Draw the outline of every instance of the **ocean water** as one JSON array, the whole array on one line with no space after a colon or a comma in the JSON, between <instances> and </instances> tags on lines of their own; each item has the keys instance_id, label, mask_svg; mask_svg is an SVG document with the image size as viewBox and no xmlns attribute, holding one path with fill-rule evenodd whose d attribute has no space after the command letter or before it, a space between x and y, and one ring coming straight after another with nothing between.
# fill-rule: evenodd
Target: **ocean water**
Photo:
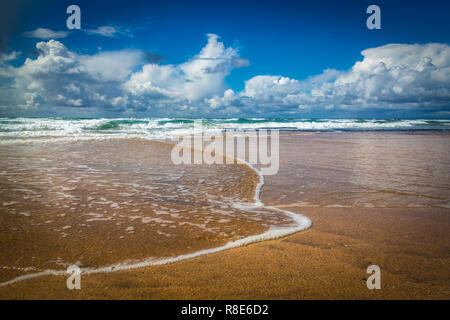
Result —
<instances>
[{"instance_id":1,"label":"ocean water","mask_svg":"<svg viewBox=\"0 0 450 320\"><path fill-rule=\"evenodd\" d=\"M130 118L112 119L73 119L51 118L0 118L0 143L29 142L38 140L67 139L73 140L123 138L134 137L152 139L165 139L182 135L204 132L210 134L219 133L229 130L262 129L278 129L282 132L332 132L355 131L446 131L450 130L450 120L404 120L388 119L384 120L340 119L258 119L254 118L214 119L134 119ZM196 126L201 123L202 127Z\"/></svg>"}]
</instances>

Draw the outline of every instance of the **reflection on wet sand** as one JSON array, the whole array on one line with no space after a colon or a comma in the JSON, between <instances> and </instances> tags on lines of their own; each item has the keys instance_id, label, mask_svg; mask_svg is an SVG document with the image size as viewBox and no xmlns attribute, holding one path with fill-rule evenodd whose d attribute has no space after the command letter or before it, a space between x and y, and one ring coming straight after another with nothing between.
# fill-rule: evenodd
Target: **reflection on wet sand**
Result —
<instances>
[{"instance_id":1,"label":"reflection on wet sand","mask_svg":"<svg viewBox=\"0 0 450 320\"><path fill-rule=\"evenodd\" d=\"M268 176L266 180L267 184L264 189L263 198L264 203L286 206L315 207L369 207L390 208L414 207L425 208L431 207L450 208L450 160L448 156L450 149L450 134L368 133L324 133L309 135L287 135L282 138L280 150L280 173L276 176Z\"/></svg>"}]
</instances>

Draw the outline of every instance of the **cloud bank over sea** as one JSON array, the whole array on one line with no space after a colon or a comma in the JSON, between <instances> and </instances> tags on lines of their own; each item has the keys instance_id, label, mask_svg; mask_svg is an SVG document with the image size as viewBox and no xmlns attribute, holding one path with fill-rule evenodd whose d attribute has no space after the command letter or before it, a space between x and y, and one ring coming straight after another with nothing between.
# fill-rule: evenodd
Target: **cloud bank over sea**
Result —
<instances>
[{"instance_id":1,"label":"cloud bank over sea","mask_svg":"<svg viewBox=\"0 0 450 320\"><path fill-rule=\"evenodd\" d=\"M404 116L446 117L450 116L450 46L442 43L412 44L391 44L363 50L361 60L355 62L349 70L326 69L320 74L303 79L296 79L281 75L256 75L245 81L242 91L234 91L227 86L226 78L236 69L247 67L252 62L241 56L238 49L226 46L216 34L207 34L207 44L194 56L181 64L161 64L161 59L149 60L147 51L135 49L103 51L93 54L82 54L71 50L58 40L39 41L36 45L38 56L25 59L23 63L18 63L22 53L14 51L0 55L0 116L76 115L89 117L108 116L205 117L312 117L326 113L329 117L369 115L373 112L400 113ZM298 61L302 65L308 61Z\"/></svg>"}]
</instances>

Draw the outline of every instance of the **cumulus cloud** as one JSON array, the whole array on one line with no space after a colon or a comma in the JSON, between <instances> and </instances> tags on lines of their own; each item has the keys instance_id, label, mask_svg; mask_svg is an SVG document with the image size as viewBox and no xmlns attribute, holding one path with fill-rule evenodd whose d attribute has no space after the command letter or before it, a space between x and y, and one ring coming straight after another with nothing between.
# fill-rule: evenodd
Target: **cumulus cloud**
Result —
<instances>
[{"instance_id":1,"label":"cumulus cloud","mask_svg":"<svg viewBox=\"0 0 450 320\"><path fill-rule=\"evenodd\" d=\"M45 40L50 39L54 39L63 38L67 37L68 33L69 32L63 31L54 31L50 29L44 28L37 28L36 30L30 31L24 33L24 36L31 38L36 38Z\"/></svg>"},{"instance_id":2,"label":"cumulus cloud","mask_svg":"<svg viewBox=\"0 0 450 320\"><path fill-rule=\"evenodd\" d=\"M229 74L233 68L244 66L243 61L248 61L240 57L236 49L230 47L226 49L223 43L218 41L218 36L213 34L208 34L208 41L205 47L198 54L188 61L179 65L166 65L148 64L144 65L141 71L134 73L124 86L127 92L129 92L135 101L153 100L155 105L160 106L167 104L179 109L186 110L188 104L193 108L200 107L203 99L207 99L224 92L225 88L224 80Z\"/></svg>"},{"instance_id":3,"label":"cumulus cloud","mask_svg":"<svg viewBox=\"0 0 450 320\"><path fill-rule=\"evenodd\" d=\"M0 56L0 79L9 86L2 88L1 110L36 110L52 107L54 111L61 107L88 110L102 115L111 113L129 115L176 116L210 116L215 117L248 116L274 117L293 116L306 117L318 114L332 116L345 112L346 116L356 114L363 116L370 110L398 110L407 116L409 112L420 112L424 114L444 114L450 110L450 49L448 45L435 43L419 45L391 44L362 51L362 61L357 61L351 69L344 71L329 69L318 75L300 80L278 75L258 75L246 81L243 90L236 92L226 87L225 78L236 68L248 66L249 61L241 57L236 49L224 45L216 34L208 34L206 44L200 52L184 63L160 65L161 57L145 51L127 50L104 52L91 55L82 55L69 51L60 41L52 40L37 43L38 56L33 59L28 58L22 66L14 67L7 62L18 56L18 52Z\"/></svg>"},{"instance_id":4,"label":"cumulus cloud","mask_svg":"<svg viewBox=\"0 0 450 320\"><path fill-rule=\"evenodd\" d=\"M363 61L356 63L349 72L343 74L332 83L325 84L319 91L326 97L333 95L345 106L353 106L357 105L377 107L390 107L415 106L424 108L431 106L448 106L450 99L450 46L443 44L411 45L393 44L362 51Z\"/></svg>"},{"instance_id":5,"label":"cumulus cloud","mask_svg":"<svg viewBox=\"0 0 450 320\"><path fill-rule=\"evenodd\" d=\"M79 55L76 57L85 72L90 74L94 78L99 81L122 81L127 78L141 61L142 56L142 52L135 50L120 50L122 51L101 52L94 55Z\"/></svg>"},{"instance_id":6,"label":"cumulus cloud","mask_svg":"<svg viewBox=\"0 0 450 320\"><path fill-rule=\"evenodd\" d=\"M22 66L8 69L8 76L14 80L16 108L33 109L45 106L88 107L108 108L112 106L109 99L113 99L118 93L117 88L126 80L133 69L139 62L140 53L135 51L128 51L106 52L93 55L79 55L70 51L61 43L55 40L37 43L36 47L40 55L35 59L27 58Z\"/></svg>"},{"instance_id":7,"label":"cumulus cloud","mask_svg":"<svg viewBox=\"0 0 450 320\"><path fill-rule=\"evenodd\" d=\"M36 47L39 54L35 59L27 58L22 66L15 68L4 65L0 70L14 81L15 100L10 103L19 109L28 110L53 106L80 108L95 108L97 112L125 112L154 110L168 113L178 111L191 112L201 107L204 99L223 93L225 89L224 80L233 68L244 66L246 60L239 57L237 50L225 47L223 43L218 40L218 36L210 34L206 45L200 52L187 62L177 65L159 65L154 61L149 63L149 56L147 51L127 50L103 52L92 55L81 55L68 50L61 42L54 40L37 43Z\"/></svg>"},{"instance_id":8,"label":"cumulus cloud","mask_svg":"<svg viewBox=\"0 0 450 320\"><path fill-rule=\"evenodd\" d=\"M228 94L208 100L209 105L215 108L222 104L227 107L232 100L235 105L244 105L248 112L255 113L268 112L261 106L271 106L274 112L297 113L325 110L329 113L333 111L340 111L363 112L367 109L387 109L431 111L450 109L450 47L445 44L432 43L423 45L390 44L380 47L368 49L362 52L363 60L356 62L349 71L341 71L330 69L326 70L321 74L302 81L281 76L264 75L255 77L245 82L245 89L241 92L232 95Z\"/></svg>"}]
</instances>

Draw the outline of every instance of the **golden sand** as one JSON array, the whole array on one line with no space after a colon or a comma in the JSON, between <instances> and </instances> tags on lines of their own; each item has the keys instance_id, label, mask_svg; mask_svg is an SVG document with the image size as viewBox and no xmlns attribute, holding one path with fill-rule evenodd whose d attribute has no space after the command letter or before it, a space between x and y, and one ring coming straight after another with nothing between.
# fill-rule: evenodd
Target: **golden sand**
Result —
<instances>
[{"instance_id":1,"label":"golden sand","mask_svg":"<svg viewBox=\"0 0 450 320\"><path fill-rule=\"evenodd\" d=\"M82 290L67 290L65 277L53 276L37 278L0 288L0 298L5 299L448 299L450 290L449 264L450 240L448 231L450 227L449 213L439 209L428 210L416 209L407 210L397 209L354 209L331 208L327 209L308 209L308 215L313 220L314 228L282 239L255 244L172 264L118 272L83 276L81 282ZM381 267L382 290L368 290L366 286L366 267L375 263Z\"/></svg>"},{"instance_id":2,"label":"golden sand","mask_svg":"<svg viewBox=\"0 0 450 320\"><path fill-rule=\"evenodd\" d=\"M171 264L102 274L82 275L81 290L67 290L65 276L44 276L0 287L0 299L448 299L450 295L450 213L446 203L449 199L448 178L449 163L443 156L449 149L449 135L356 134L290 136L280 143L280 174L266 179L262 197L264 203L281 207L307 216L314 222L311 229L277 240L262 242ZM374 264L381 267L381 290L369 290L366 286L366 267ZM249 173L242 179L249 179L238 192L249 197L254 186L254 177ZM226 192L234 193L233 186ZM135 245L123 250L134 250Z\"/></svg>"}]
</instances>

